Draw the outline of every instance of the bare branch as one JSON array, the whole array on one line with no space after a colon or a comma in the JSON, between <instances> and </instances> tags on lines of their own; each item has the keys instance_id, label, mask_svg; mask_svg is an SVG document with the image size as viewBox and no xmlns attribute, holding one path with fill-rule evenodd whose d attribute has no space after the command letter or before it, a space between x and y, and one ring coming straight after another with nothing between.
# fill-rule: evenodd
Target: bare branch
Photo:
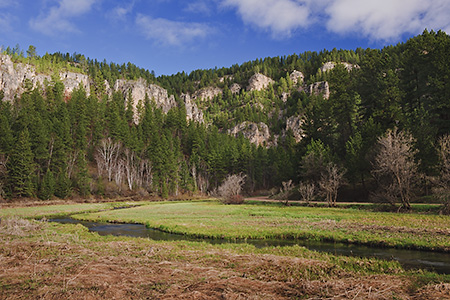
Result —
<instances>
[{"instance_id":1,"label":"bare branch","mask_svg":"<svg viewBox=\"0 0 450 300\"><path fill-rule=\"evenodd\" d=\"M112 181L115 170L118 166L122 146L120 142L114 142L111 138L101 139L100 145L97 149L95 156L99 173L100 175L106 175L109 181Z\"/></svg>"},{"instance_id":2,"label":"bare branch","mask_svg":"<svg viewBox=\"0 0 450 300\"><path fill-rule=\"evenodd\" d=\"M346 171L340 168L336 164L331 162L327 166L325 172L323 173L319 182L319 185L326 197L327 202L329 206L336 206L336 202L339 188L343 182L343 177Z\"/></svg>"},{"instance_id":3,"label":"bare branch","mask_svg":"<svg viewBox=\"0 0 450 300\"><path fill-rule=\"evenodd\" d=\"M445 214L450 214L450 135L444 135L439 141L439 156L440 160L439 177L433 178L433 182L435 186L433 189L434 194L441 200L444 205L442 212Z\"/></svg>"},{"instance_id":4,"label":"bare branch","mask_svg":"<svg viewBox=\"0 0 450 300\"><path fill-rule=\"evenodd\" d=\"M386 136L379 138L378 142L380 149L375 159L374 168L372 172L379 185L379 191L374 196L383 201L387 201L393 205L400 201L402 208L410 209L410 201L413 195L413 188L417 180L419 174L417 164L413 158L418 151L413 148L414 140L411 134L405 133L394 129L387 132Z\"/></svg>"},{"instance_id":5,"label":"bare branch","mask_svg":"<svg viewBox=\"0 0 450 300\"><path fill-rule=\"evenodd\" d=\"M243 202L243 200L240 194L242 190L243 186L245 182L246 175L240 174L236 174L232 175L228 175L219 188L218 186L217 192L222 202L228 204L239 204Z\"/></svg>"},{"instance_id":6,"label":"bare branch","mask_svg":"<svg viewBox=\"0 0 450 300\"><path fill-rule=\"evenodd\" d=\"M299 186L298 190L302 198L302 200L309 204L309 202L313 200L316 188L314 184L312 183L307 183L301 182L299 185Z\"/></svg>"}]
</instances>

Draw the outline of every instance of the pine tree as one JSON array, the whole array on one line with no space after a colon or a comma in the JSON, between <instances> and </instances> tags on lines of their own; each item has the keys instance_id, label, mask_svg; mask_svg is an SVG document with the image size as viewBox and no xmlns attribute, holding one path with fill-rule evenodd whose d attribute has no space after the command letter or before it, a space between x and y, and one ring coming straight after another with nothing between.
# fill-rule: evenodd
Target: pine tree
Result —
<instances>
[{"instance_id":1,"label":"pine tree","mask_svg":"<svg viewBox=\"0 0 450 300\"><path fill-rule=\"evenodd\" d=\"M56 178L54 195L62 199L66 198L70 195L71 191L71 182L65 171L61 171Z\"/></svg>"},{"instance_id":2,"label":"pine tree","mask_svg":"<svg viewBox=\"0 0 450 300\"><path fill-rule=\"evenodd\" d=\"M13 146L14 142L14 140L13 133L11 128L10 119L8 115L9 111L9 107L7 107L7 105L0 102L0 133L1 131L0 138L0 152L7 154L9 153Z\"/></svg>"},{"instance_id":3,"label":"pine tree","mask_svg":"<svg viewBox=\"0 0 450 300\"><path fill-rule=\"evenodd\" d=\"M33 177L35 169L34 161L28 129L25 128L24 130L20 132L18 139L14 146L9 159L7 167L8 171L9 185L10 192L13 197L30 197L34 195Z\"/></svg>"},{"instance_id":4,"label":"pine tree","mask_svg":"<svg viewBox=\"0 0 450 300\"><path fill-rule=\"evenodd\" d=\"M47 170L42 180L38 195L40 199L44 200L48 200L49 199L54 195L56 182L53 173L50 169L47 169Z\"/></svg>"}]
</instances>

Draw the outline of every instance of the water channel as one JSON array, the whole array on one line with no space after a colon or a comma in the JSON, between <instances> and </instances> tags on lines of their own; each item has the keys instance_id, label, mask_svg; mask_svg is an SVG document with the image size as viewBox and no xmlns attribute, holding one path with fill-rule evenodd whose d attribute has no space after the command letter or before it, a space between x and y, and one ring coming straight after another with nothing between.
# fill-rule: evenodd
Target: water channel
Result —
<instances>
[{"instance_id":1,"label":"water channel","mask_svg":"<svg viewBox=\"0 0 450 300\"><path fill-rule=\"evenodd\" d=\"M406 269L424 269L436 272L442 274L450 274L450 254L434 252L388 248L379 248L356 245L338 243L320 242L297 240L282 240L278 239L270 240L235 240L203 239L193 238L178 234L172 234L149 228L141 224L121 224L98 222L81 221L69 217L49 219L49 221L62 223L81 224L86 227L92 232L96 232L101 235L110 235L149 238L155 240L174 241L178 240L203 241L213 244L228 243L246 243L251 244L257 247L278 246L285 246L300 245L312 250L340 255L362 257L373 257L386 260L396 260Z\"/></svg>"}]
</instances>

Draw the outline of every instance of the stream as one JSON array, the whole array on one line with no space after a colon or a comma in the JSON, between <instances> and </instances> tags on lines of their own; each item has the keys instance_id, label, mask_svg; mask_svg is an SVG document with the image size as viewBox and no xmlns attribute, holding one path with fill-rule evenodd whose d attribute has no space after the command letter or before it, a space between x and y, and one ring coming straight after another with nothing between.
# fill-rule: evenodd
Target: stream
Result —
<instances>
[{"instance_id":1,"label":"stream","mask_svg":"<svg viewBox=\"0 0 450 300\"><path fill-rule=\"evenodd\" d=\"M163 232L159 230L147 228L144 224L121 224L98 222L81 221L69 217L48 219L49 221L67 224L81 224L86 227L92 232L96 232L101 235L107 235L137 237L149 238L153 240L175 241L179 240L196 241L204 241L212 244L231 243L246 243L254 245L255 247L284 246L300 245L312 250L340 255L363 257L373 257L385 260L396 260L406 269L424 269L436 272L442 274L450 274L450 253L445 253L389 248L380 248L356 245L337 243L308 241L300 240L283 240L279 239L263 240L257 240L251 239L239 240L204 239L188 237L184 235Z\"/></svg>"}]
</instances>

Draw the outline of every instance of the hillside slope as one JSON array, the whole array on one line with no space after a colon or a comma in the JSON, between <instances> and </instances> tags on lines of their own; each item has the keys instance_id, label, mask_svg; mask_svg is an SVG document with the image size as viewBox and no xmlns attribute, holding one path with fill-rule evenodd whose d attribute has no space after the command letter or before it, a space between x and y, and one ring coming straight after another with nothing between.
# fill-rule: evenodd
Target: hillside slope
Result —
<instances>
[{"instance_id":1,"label":"hillside slope","mask_svg":"<svg viewBox=\"0 0 450 300\"><path fill-rule=\"evenodd\" d=\"M437 140L450 131L450 67L450 38L444 32L425 32L407 42L380 50L368 49L322 51L261 59L228 68L204 70L159 77L130 63L121 65L88 59L81 55L46 54L42 57L27 57L5 52L0 55L0 89L1 93L0 136L0 189L2 197L34 197L47 198L95 194L108 196L132 194L168 196L199 191L205 193L217 187L227 174L243 172L247 175L246 190L269 189L291 179L294 183L319 179L324 165L332 162L347 170L346 176L350 189L361 186L369 193L366 181L371 180L372 160L375 154L377 139L388 130L398 128L413 135L420 171L435 175L438 164ZM313 153L317 159L313 165L308 165L307 160Z\"/></svg>"}]
</instances>

